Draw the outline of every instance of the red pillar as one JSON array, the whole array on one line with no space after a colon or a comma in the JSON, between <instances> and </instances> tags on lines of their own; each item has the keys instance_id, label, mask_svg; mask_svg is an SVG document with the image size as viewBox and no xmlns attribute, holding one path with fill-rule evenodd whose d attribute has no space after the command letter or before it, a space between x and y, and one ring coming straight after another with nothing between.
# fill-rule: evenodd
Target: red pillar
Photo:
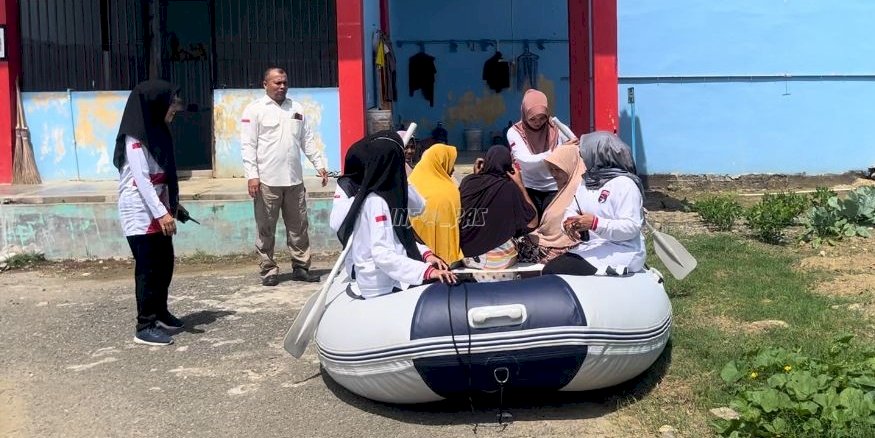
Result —
<instances>
[{"instance_id":1,"label":"red pillar","mask_svg":"<svg viewBox=\"0 0 875 438\"><path fill-rule=\"evenodd\" d=\"M8 184L12 182L12 174L14 139L14 121L16 117L16 106L15 83L20 74L19 21L17 0L0 0L0 25L5 26L5 48L6 60L0 61L0 184Z\"/></svg>"},{"instance_id":2,"label":"red pillar","mask_svg":"<svg viewBox=\"0 0 875 438\"><path fill-rule=\"evenodd\" d=\"M338 71L340 118L341 163L352 143L364 136L365 132L365 123L364 104L365 100L364 75L363 17L362 0L336 0L338 49Z\"/></svg>"},{"instance_id":3,"label":"red pillar","mask_svg":"<svg viewBox=\"0 0 875 438\"><path fill-rule=\"evenodd\" d=\"M591 118L590 107L592 96L592 83L590 79L589 40L589 30L588 25L589 17L588 0L568 0L568 9L569 55L571 128L576 133L585 133L591 130Z\"/></svg>"},{"instance_id":4,"label":"red pillar","mask_svg":"<svg viewBox=\"0 0 875 438\"><path fill-rule=\"evenodd\" d=\"M594 120L596 130L617 132L619 127L617 48L617 0L591 0L592 22L593 82Z\"/></svg>"}]
</instances>

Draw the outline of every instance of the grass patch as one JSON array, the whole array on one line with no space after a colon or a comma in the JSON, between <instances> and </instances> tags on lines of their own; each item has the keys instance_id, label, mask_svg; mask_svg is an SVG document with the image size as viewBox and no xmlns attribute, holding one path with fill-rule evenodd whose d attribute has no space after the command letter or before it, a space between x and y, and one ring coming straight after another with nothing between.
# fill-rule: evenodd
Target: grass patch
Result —
<instances>
[{"instance_id":1,"label":"grass patch","mask_svg":"<svg viewBox=\"0 0 875 438\"><path fill-rule=\"evenodd\" d=\"M679 429L683 436L714 436L714 431L710 425L710 409L728 405L733 395L720 376L720 372L726 363L739 358L749 351L772 347L781 347L812 357L827 356L837 333L847 332L860 334L869 329L861 322L863 314L830 308L843 300L811 292L815 283L823 278L824 272L801 272L793 269L800 259L790 248L772 246L743 240L728 234L710 234L681 239L698 261L698 268L683 281L674 280L652 252L648 262L666 274L666 289L672 300L674 316L671 367L662 384L649 396L631 405L630 410L643 416L650 430L657 430L662 424L669 424ZM788 326L761 330L749 330L751 323L764 320L784 321ZM684 390L682 395L672 393Z\"/></svg>"},{"instance_id":2,"label":"grass patch","mask_svg":"<svg viewBox=\"0 0 875 438\"><path fill-rule=\"evenodd\" d=\"M27 268L47 261L44 255L40 253L25 253L23 254L17 254L6 260L7 269L11 270Z\"/></svg>"}]
</instances>

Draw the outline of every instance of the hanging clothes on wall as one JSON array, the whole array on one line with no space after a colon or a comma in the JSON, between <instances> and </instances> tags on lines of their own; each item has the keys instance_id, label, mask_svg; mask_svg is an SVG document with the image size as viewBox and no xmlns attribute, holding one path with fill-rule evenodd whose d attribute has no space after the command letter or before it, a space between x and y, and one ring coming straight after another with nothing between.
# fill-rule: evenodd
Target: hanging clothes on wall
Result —
<instances>
[{"instance_id":1,"label":"hanging clothes on wall","mask_svg":"<svg viewBox=\"0 0 875 438\"><path fill-rule=\"evenodd\" d=\"M483 68L482 79L486 81L489 87L497 93L505 89L510 87L510 67L508 62L504 60L501 51L496 51L494 55L485 62Z\"/></svg>"},{"instance_id":2,"label":"hanging clothes on wall","mask_svg":"<svg viewBox=\"0 0 875 438\"><path fill-rule=\"evenodd\" d=\"M397 101L396 72L396 60L388 35L380 31L377 31L377 40L375 50L375 66L379 83L379 92L381 107L390 107L392 102Z\"/></svg>"},{"instance_id":3,"label":"hanging clothes on wall","mask_svg":"<svg viewBox=\"0 0 875 438\"><path fill-rule=\"evenodd\" d=\"M530 52L527 46L524 49L524 53L517 57L516 62L516 88L520 91L527 89L526 85L528 84L528 88L538 89L538 64L539 56Z\"/></svg>"},{"instance_id":4,"label":"hanging clothes on wall","mask_svg":"<svg viewBox=\"0 0 875 438\"><path fill-rule=\"evenodd\" d=\"M427 54L423 50L409 58L409 93L411 97L416 90L422 90L422 94L425 99L429 101L430 106L434 107L434 94L435 76L437 71L434 63L435 58Z\"/></svg>"}]
</instances>

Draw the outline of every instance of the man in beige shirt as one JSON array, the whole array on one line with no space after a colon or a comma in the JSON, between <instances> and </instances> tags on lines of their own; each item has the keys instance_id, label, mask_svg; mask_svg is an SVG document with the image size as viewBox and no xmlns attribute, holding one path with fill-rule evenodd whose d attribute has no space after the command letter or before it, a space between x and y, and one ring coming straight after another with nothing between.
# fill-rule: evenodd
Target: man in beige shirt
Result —
<instances>
[{"instance_id":1,"label":"man in beige shirt","mask_svg":"<svg viewBox=\"0 0 875 438\"><path fill-rule=\"evenodd\" d=\"M262 284L268 286L277 286L279 270L274 258L276 224L281 213L285 224L287 241L292 257L292 280L318 283L319 277L309 272L311 262L306 201L301 158L302 151L318 171L324 187L327 183L327 175L325 159L316 144L312 127L304 117L302 105L286 97L288 85L286 72L280 68L270 68L265 73L263 85L267 94L248 105L244 111L241 122L241 142L244 170L248 183L248 192L254 199L254 209L257 228L256 248L261 258L260 264Z\"/></svg>"}]
</instances>

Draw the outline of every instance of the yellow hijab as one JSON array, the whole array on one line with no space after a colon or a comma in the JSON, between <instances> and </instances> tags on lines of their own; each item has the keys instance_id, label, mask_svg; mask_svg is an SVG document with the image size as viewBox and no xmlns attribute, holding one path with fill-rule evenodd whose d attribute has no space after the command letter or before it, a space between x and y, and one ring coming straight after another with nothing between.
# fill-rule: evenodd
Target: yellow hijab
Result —
<instances>
[{"instance_id":1,"label":"yellow hijab","mask_svg":"<svg viewBox=\"0 0 875 438\"><path fill-rule=\"evenodd\" d=\"M449 264L464 258L460 249L458 218L461 213L460 191L451 178L450 173L454 167L457 156L456 147L438 143L426 150L410 175L408 180L425 201L425 209L421 215L411 218L412 227L421 240L439 257Z\"/></svg>"}]
</instances>

